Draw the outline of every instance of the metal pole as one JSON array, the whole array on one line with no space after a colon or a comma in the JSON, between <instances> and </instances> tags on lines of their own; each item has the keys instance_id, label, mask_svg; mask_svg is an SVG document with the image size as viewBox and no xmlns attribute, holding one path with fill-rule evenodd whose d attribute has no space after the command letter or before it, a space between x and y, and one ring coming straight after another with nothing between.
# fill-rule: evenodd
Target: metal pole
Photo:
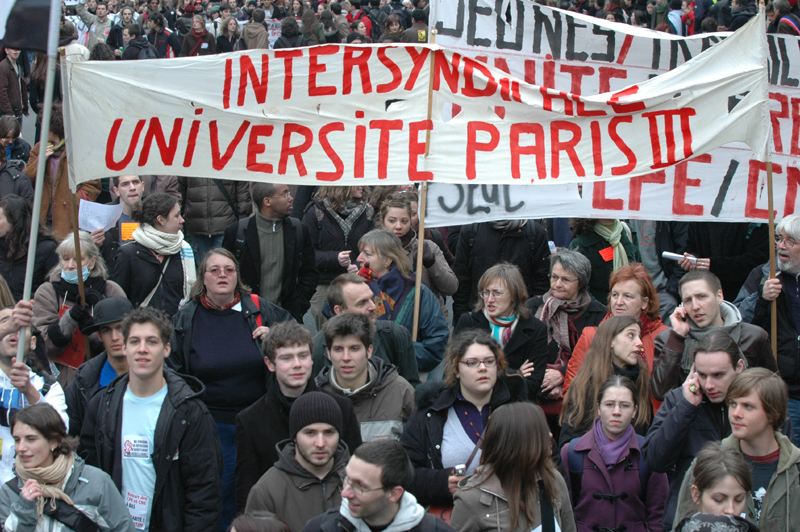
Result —
<instances>
[{"instance_id":1,"label":"metal pole","mask_svg":"<svg viewBox=\"0 0 800 532\"><path fill-rule=\"evenodd\" d=\"M776 278L776 261L775 238L775 231L773 195L772 163L770 159L767 163L767 180L768 202L769 245L770 271L770 279ZM771 322L770 335L773 354L777 360L777 298L771 302Z\"/></svg>"}]
</instances>

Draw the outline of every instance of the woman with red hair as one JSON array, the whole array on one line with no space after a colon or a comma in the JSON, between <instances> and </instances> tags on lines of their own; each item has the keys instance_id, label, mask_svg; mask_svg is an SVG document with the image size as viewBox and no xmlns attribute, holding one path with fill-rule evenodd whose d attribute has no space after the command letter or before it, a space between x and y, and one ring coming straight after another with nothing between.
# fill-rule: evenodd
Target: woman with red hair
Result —
<instances>
[{"instance_id":1,"label":"woman with red hair","mask_svg":"<svg viewBox=\"0 0 800 532\"><path fill-rule=\"evenodd\" d=\"M610 289L607 308L608 312L603 321L611 317L628 316L638 319L642 325L641 334L644 350L644 357L648 370L652 370L654 351L654 340L659 333L668 328L659 317L659 306L658 293L646 268L640 263L631 263L618 269L611 275L609 283ZM596 333L597 327L585 327L568 363L563 388L565 394L580 367Z\"/></svg>"}]
</instances>

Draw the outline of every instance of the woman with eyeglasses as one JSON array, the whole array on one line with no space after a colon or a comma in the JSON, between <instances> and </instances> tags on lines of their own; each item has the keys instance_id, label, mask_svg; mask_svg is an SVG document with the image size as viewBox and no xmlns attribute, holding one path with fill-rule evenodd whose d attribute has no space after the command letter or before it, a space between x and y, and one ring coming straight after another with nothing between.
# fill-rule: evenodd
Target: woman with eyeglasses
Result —
<instances>
[{"instance_id":1,"label":"woman with eyeglasses","mask_svg":"<svg viewBox=\"0 0 800 532\"><path fill-rule=\"evenodd\" d=\"M203 400L216 424L223 452L222 492L223 504L223 521L227 527L235 516L235 466L236 462L235 419L237 414L252 404L266 393L271 375L265 364L261 350L261 341L274 323L294 320L288 312L255 295L241 282L238 263L232 253L222 248L214 248L201 261L197 279L192 287L189 300L172 319L175 327L171 343L172 350L166 364L179 373L197 378L205 387Z\"/></svg>"},{"instance_id":2,"label":"woman with eyeglasses","mask_svg":"<svg viewBox=\"0 0 800 532\"><path fill-rule=\"evenodd\" d=\"M550 288L543 296L533 298L527 301L526 306L532 310L535 317L546 324L548 346L547 365L539 396L539 403L548 416L553 434L557 438L559 429L555 419L561 412L562 386L567 365L576 344L585 327L598 325L602 320L606 309L591 298L587 290L592 268L589 260L579 253L561 248L556 254L550 256Z\"/></svg>"},{"instance_id":3,"label":"woman with eyeglasses","mask_svg":"<svg viewBox=\"0 0 800 532\"><path fill-rule=\"evenodd\" d=\"M625 376L612 375L599 389L592 428L583 436L572 440L561 449L561 459L568 474L565 478L571 493L578 532L592 532L602 527L618 530L658 532L662 530L664 509L669 487L666 474L650 471L645 464L643 454L644 437L636 434L631 423L637 416L640 403L635 383Z\"/></svg>"},{"instance_id":4,"label":"woman with eyeglasses","mask_svg":"<svg viewBox=\"0 0 800 532\"><path fill-rule=\"evenodd\" d=\"M532 368L532 372L527 378L530 400L535 401L539 393L547 364L548 347L547 328L542 321L533 316L530 310L525 305L528 295L525 283L517 266L506 262L502 262L488 269L481 277L478 284L480 298L476 304L474 312L462 314L454 329L454 335L463 330L476 328L490 332L493 338L501 345L510 368L527 372Z\"/></svg>"},{"instance_id":5,"label":"woman with eyeglasses","mask_svg":"<svg viewBox=\"0 0 800 532\"><path fill-rule=\"evenodd\" d=\"M635 393L638 406L636 415L631 422L637 433L644 435L649 427L653 411L650 400L649 371L642 357L643 344L641 340L641 326L637 319L629 316L621 316L607 319L599 326L586 358L563 401L559 446L562 447L575 438L584 435L591 429L597 409L599 393L604 383L614 375L628 377L635 385Z\"/></svg>"},{"instance_id":6,"label":"woman with eyeglasses","mask_svg":"<svg viewBox=\"0 0 800 532\"><path fill-rule=\"evenodd\" d=\"M411 491L422 506L452 507L454 494L461 480L474 472L481 459L481 438L490 414L504 404L527 400L527 387L522 375L506 375L507 362L500 346L486 330L468 329L455 336L447 346L445 356L445 381L429 381L418 387L416 394L417 410L408 421L400 441L406 450L415 469Z\"/></svg>"},{"instance_id":7,"label":"woman with eyeglasses","mask_svg":"<svg viewBox=\"0 0 800 532\"><path fill-rule=\"evenodd\" d=\"M638 320L641 324L641 339L643 343L644 355L648 370L652 372L656 336L668 327L661 322L659 314L659 304L658 295L648 271L641 263L632 263L613 272L609 282L610 288L607 308L608 312L604 318L606 320L612 317L629 316ZM563 387L565 394L585 359L586 353L591 345L597 330L597 327L586 327L579 340L568 363ZM654 402L654 409L659 406L661 402Z\"/></svg>"}]
</instances>

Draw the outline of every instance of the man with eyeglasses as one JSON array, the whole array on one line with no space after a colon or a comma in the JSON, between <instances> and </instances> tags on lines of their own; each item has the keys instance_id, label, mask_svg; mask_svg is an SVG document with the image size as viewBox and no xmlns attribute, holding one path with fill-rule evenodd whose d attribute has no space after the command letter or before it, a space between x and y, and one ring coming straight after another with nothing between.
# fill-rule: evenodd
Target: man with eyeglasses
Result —
<instances>
[{"instance_id":1,"label":"man with eyeglasses","mask_svg":"<svg viewBox=\"0 0 800 532\"><path fill-rule=\"evenodd\" d=\"M289 424L291 437L279 443L280 455L274 466L267 471L249 493L245 513L251 514L260 511L272 512L285 521L292 532L301 532L305 524L312 518L330 509L338 509L342 499L344 469L350 457L347 447L340 439L342 427L342 413L334 398L322 392L311 392L303 395L295 401L290 411Z\"/></svg>"},{"instance_id":2,"label":"man with eyeglasses","mask_svg":"<svg viewBox=\"0 0 800 532\"><path fill-rule=\"evenodd\" d=\"M800 335L800 215L793 214L783 218L778 224L775 232L777 268L775 278L769 279L770 266L768 262L753 269L734 302L742 314L744 320L769 331L771 322L772 301L777 300L777 342L778 346L777 363L780 374L787 385L789 395L788 412L793 428L792 443L800 447L800 345L797 340Z\"/></svg>"},{"instance_id":3,"label":"man with eyeglasses","mask_svg":"<svg viewBox=\"0 0 800 532\"><path fill-rule=\"evenodd\" d=\"M275 445L292 437L290 426L290 412L297 399L306 394L320 391L311 376L312 358L311 354L312 340L310 332L300 324L290 321L273 325L261 344L267 368L274 373L275 379L265 395L236 416L236 500L237 514L243 512L251 489L280 457ZM342 422L340 437L350 450L362 445L360 426L350 399L337 395L330 395L341 410Z\"/></svg>"},{"instance_id":4,"label":"man with eyeglasses","mask_svg":"<svg viewBox=\"0 0 800 532\"><path fill-rule=\"evenodd\" d=\"M316 378L317 386L323 391L349 398L352 402L361 425L361 438L366 442L381 439L399 439L407 422L414 410L414 389L397 371L396 367L377 357L372 357L375 326L366 315L346 313L333 317L324 324L323 333L332 367L326 367Z\"/></svg>"},{"instance_id":5,"label":"man with eyeglasses","mask_svg":"<svg viewBox=\"0 0 800 532\"><path fill-rule=\"evenodd\" d=\"M413 479L413 468L405 449L395 440L380 440L367 443L355 450L345 469L344 487L341 495L343 499L340 509L331 509L309 521L302 532L338 532L342 530L408 532L456 532L449 525L425 510L408 490Z\"/></svg>"},{"instance_id":6,"label":"man with eyeglasses","mask_svg":"<svg viewBox=\"0 0 800 532\"><path fill-rule=\"evenodd\" d=\"M310 299L314 295L319 277L316 264L315 254L307 228L297 219L289 216L292 210L293 198L286 184L260 183L253 184L251 195L257 210L252 217L242 219L226 228L221 246L234 254L239 262L242 281L263 298L287 310L301 324L303 316L310 307Z\"/></svg>"}]
</instances>

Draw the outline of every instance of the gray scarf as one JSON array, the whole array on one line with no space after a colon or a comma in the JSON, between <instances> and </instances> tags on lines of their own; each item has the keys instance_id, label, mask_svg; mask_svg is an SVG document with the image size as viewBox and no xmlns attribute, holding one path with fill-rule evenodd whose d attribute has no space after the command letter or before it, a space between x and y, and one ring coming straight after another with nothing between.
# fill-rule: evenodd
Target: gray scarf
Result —
<instances>
[{"instance_id":1,"label":"gray scarf","mask_svg":"<svg viewBox=\"0 0 800 532\"><path fill-rule=\"evenodd\" d=\"M724 300L720 306L720 315L724 323L722 326L711 326L701 329L689 319L690 329L689 334L685 341L681 365L683 371L688 374L694 362L694 357L690 354L694 352L697 344L706 336L710 333L716 331L723 331L729 334L738 347L741 330L741 323L742 319L738 309L732 304ZM739 348L740 359L744 360L744 356Z\"/></svg>"},{"instance_id":2,"label":"gray scarf","mask_svg":"<svg viewBox=\"0 0 800 532\"><path fill-rule=\"evenodd\" d=\"M489 224L495 229L508 232L519 230L525 226L528 220L523 219L521 220L508 220L490 221Z\"/></svg>"},{"instance_id":3,"label":"gray scarf","mask_svg":"<svg viewBox=\"0 0 800 532\"><path fill-rule=\"evenodd\" d=\"M363 201L358 204L354 204L353 200L349 200L340 213L335 212L331 207L330 200L326 197L323 201L324 206L337 222L342 230L344 235L344 240L347 241L353 225L368 207L370 203Z\"/></svg>"}]
</instances>

